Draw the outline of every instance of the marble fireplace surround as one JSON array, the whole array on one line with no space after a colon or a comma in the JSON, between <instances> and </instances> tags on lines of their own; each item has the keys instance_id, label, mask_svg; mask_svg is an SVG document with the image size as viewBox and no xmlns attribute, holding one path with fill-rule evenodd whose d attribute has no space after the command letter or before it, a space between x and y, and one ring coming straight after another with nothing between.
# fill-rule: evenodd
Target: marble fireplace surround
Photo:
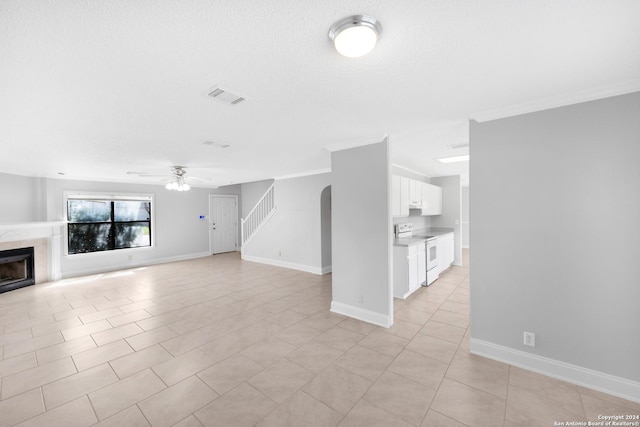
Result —
<instances>
[{"instance_id":1,"label":"marble fireplace surround","mask_svg":"<svg viewBox=\"0 0 640 427\"><path fill-rule=\"evenodd\" d=\"M5 224L0 224L0 250L14 249L28 247L34 247L34 273L36 285L50 281L59 280L61 277L61 241L63 221L56 221L54 222L36 222Z\"/></svg>"}]
</instances>

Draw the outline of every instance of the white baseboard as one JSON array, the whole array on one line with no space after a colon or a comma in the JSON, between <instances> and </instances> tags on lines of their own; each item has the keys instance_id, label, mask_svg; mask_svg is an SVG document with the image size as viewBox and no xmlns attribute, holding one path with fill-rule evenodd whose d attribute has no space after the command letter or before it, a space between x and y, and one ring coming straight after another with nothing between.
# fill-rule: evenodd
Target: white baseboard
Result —
<instances>
[{"instance_id":1,"label":"white baseboard","mask_svg":"<svg viewBox=\"0 0 640 427\"><path fill-rule=\"evenodd\" d=\"M390 316L357 307L334 301L332 301L330 311L339 314L347 316L383 327L388 328L392 326L392 317Z\"/></svg>"},{"instance_id":2,"label":"white baseboard","mask_svg":"<svg viewBox=\"0 0 640 427\"><path fill-rule=\"evenodd\" d=\"M471 338L470 343L470 350L472 354L489 358L544 375L609 394L635 402L640 402L640 382L633 381L575 365L513 349L481 340Z\"/></svg>"},{"instance_id":3,"label":"white baseboard","mask_svg":"<svg viewBox=\"0 0 640 427\"><path fill-rule=\"evenodd\" d=\"M187 260L209 256L212 255L208 252L202 252L162 258L133 262L129 262L125 264L111 266L104 268L91 268L79 270L74 270L70 272L66 272L60 276L63 278L67 278L118 271L146 266L166 263Z\"/></svg>"},{"instance_id":4,"label":"white baseboard","mask_svg":"<svg viewBox=\"0 0 640 427\"><path fill-rule=\"evenodd\" d=\"M314 274L320 275L324 274L322 268L318 267L294 263L278 260L260 257L253 256L242 253L241 257L243 260L265 264L274 266L287 268L311 273Z\"/></svg>"},{"instance_id":5,"label":"white baseboard","mask_svg":"<svg viewBox=\"0 0 640 427\"><path fill-rule=\"evenodd\" d=\"M332 272L332 266L325 266L327 267L322 267L322 273L320 274L327 274Z\"/></svg>"}]
</instances>

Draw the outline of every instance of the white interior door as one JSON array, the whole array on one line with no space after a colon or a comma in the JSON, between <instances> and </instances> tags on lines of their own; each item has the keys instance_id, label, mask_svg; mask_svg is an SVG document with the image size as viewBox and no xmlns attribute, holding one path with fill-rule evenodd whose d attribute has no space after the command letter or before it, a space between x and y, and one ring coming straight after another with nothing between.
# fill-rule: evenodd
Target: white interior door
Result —
<instances>
[{"instance_id":1,"label":"white interior door","mask_svg":"<svg viewBox=\"0 0 640 427\"><path fill-rule=\"evenodd\" d=\"M238 219L237 196L227 195L210 195L210 249L213 254L235 251L237 250L238 230Z\"/></svg>"}]
</instances>

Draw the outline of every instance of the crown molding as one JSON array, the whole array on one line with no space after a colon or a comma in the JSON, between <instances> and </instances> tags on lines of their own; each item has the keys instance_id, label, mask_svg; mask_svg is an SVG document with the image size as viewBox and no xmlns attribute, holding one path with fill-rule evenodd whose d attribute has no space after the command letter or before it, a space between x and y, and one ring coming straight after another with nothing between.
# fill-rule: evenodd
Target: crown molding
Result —
<instances>
[{"instance_id":1,"label":"crown molding","mask_svg":"<svg viewBox=\"0 0 640 427\"><path fill-rule=\"evenodd\" d=\"M424 174L425 173L419 172L401 165L396 163L392 163L392 167L395 167L419 176L421 176L425 178L429 178L431 177Z\"/></svg>"},{"instance_id":2,"label":"crown molding","mask_svg":"<svg viewBox=\"0 0 640 427\"><path fill-rule=\"evenodd\" d=\"M340 151L352 148L383 142L388 139L388 134L383 134L383 135L375 137L356 139L345 141L338 143L325 146L323 148L330 152Z\"/></svg>"},{"instance_id":3,"label":"crown molding","mask_svg":"<svg viewBox=\"0 0 640 427\"><path fill-rule=\"evenodd\" d=\"M307 171L295 174L284 175L275 177L272 179L277 180L281 180L295 178L303 177L322 174L328 173L332 172L330 168L325 168L327 169L322 169Z\"/></svg>"},{"instance_id":4,"label":"crown molding","mask_svg":"<svg viewBox=\"0 0 640 427\"><path fill-rule=\"evenodd\" d=\"M596 87L584 90L540 99L535 101L512 105L512 106L479 112L475 114L471 114L469 118L478 122L484 122L524 114L591 101L630 93L640 91L640 79L635 79L616 84Z\"/></svg>"}]
</instances>

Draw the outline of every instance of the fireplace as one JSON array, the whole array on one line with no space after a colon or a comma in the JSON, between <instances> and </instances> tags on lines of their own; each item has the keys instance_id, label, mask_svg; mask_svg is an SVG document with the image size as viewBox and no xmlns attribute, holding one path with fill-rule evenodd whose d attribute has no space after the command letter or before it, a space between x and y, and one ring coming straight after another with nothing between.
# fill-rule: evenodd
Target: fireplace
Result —
<instances>
[{"instance_id":1,"label":"fireplace","mask_svg":"<svg viewBox=\"0 0 640 427\"><path fill-rule=\"evenodd\" d=\"M23 248L4 250L0 251L0 293L35 284L34 269L34 247Z\"/></svg>"}]
</instances>

